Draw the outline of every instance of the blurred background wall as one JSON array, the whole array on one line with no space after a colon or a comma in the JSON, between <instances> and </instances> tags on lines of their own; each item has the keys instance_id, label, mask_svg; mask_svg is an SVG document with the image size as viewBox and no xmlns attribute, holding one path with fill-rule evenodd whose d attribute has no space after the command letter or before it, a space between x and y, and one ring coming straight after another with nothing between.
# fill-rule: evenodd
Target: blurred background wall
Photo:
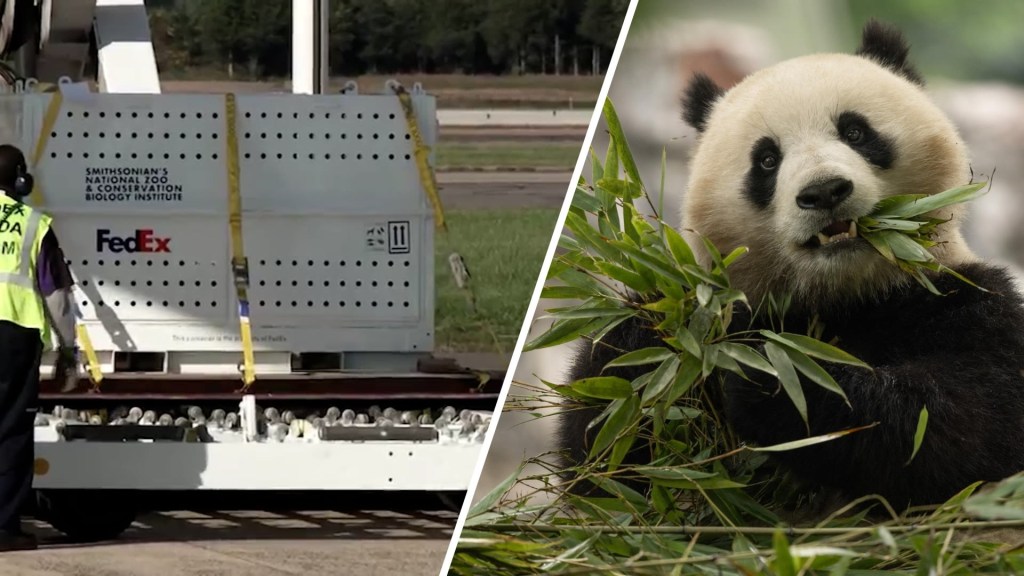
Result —
<instances>
[{"instance_id":1,"label":"blurred background wall","mask_svg":"<svg viewBox=\"0 0 1024 576\"><path fill-rule=\"evenodd\" d=\"M1019 32L1024 18L1024 2L1013 0L988 0L979 3L948 0L739 0L727 3L716 0L641 0L609 91L649 192L656 197L660 187L662 150L667 154L664 208L666 221L677 222L680 202L686 189L687 163L695 134L680 118L679 96L693 72L705 72L726 88L758 69L787 58L817 51L851 52L857 47L861 26L872 17L900 26L911 44L911 59L926 78L932 98L953 118L970 148L975 180L987 180L996 169L990 193L973 203L965 231L969 243L979 255L1004 263L1024 279L1024 36ZM524 459L550 450L551 420L516 411L503 413L475 497L479 498L513 472ZM538 384L538 379L563 382L568 345L521 355L514 381L529 385ZM593 148L602 159L608 143L602 122L595 135ZM528 402L530 390L514 385L509 397ZM532 325L530 339L545 331L549 321L537 318ZM538 318L555 302L541 301L536 309ZM539 472L538 468L528 468L523 475ZM591 174L587 164L582 175Z\"/></svg>"}]
</instances>

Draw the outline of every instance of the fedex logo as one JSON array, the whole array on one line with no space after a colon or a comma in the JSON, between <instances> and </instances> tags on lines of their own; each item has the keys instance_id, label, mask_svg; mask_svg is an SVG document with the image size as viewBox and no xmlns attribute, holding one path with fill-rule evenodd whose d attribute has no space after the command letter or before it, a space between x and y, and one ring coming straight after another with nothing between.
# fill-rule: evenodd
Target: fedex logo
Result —
<instances>
[{"instance_id":1,"label":"fedex logo","mask_svg":"<svg viewBox=\"0 0 1024 576\"><path fill-rule=\"evenodd\" d=\"M152 229L136 229L132 235L127 237L112 235L110 229L98 229L96 239L96 252L101 253L107 251L113 253L170 253L170 238L156 237Z\"/></svg>"}]
</instances>

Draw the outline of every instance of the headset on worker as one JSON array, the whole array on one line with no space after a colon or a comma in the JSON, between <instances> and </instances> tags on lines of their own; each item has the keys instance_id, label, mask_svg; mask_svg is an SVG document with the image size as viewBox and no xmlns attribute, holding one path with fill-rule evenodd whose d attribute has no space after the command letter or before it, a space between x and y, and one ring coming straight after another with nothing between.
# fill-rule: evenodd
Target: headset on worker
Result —
<instances>
[{"instance_id":1,"label":"headset on worker","mask_svg":"<svg viewBox=\"0 0 1024 576\"><path fill-rule=\"evenodd\" d=\"M17 170L18 172L14 182L12 193L19 199L25 198L30 195L34 187L34 177L27 171L27 167L23 164L19 164Z\"/></svg>"},{"instance_id":2,"label":"headset on worker","mask_svg":"<svg viewBox=\"0 0 1024 576\"><path fill-rule=\"evenodd\" d=\"M16 165L16 174L11 189L7 191L9 196L17 200L21 200L27 197L32 193L34 186L34 177L29 171L23 155L18 151L19 160ZM0 148L15 148L10 145L2 145Z\"/></svg>"}]
</instances>

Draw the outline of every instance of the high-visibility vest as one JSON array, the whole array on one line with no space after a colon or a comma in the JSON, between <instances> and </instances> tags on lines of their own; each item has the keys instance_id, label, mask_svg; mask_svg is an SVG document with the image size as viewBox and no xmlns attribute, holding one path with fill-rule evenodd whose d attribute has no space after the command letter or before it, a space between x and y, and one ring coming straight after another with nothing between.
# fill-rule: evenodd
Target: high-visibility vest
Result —
<instances>
[{"instance_id":1,"label":"high-visibility vest","mask_svg":"<svg viewBox=\"0 0 1024 576\"><path fill-rule=\"evenodd\" d=\"M44 236L50 229L52 222L51 217L0 192L0 320L5 320L24 327L38 329L45 349L51 345L50 328L43 299L37 287L36 265Z\"/></svg>"}]
</instances>

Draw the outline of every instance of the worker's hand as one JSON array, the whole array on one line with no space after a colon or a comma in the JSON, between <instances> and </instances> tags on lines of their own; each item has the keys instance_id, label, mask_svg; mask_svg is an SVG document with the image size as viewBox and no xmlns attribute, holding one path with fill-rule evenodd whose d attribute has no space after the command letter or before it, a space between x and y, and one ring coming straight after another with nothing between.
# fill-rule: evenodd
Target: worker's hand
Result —
<instances>
[{"instance_id":1,"label":"worker's hand","mask_svg":"<svg viewBox=\"0 0 1024 576\"><path fill-rule=\"evenodd\" d=\"M54 368L54 381L60 386L62 392L70 392L76 389L79 384L79 365L77 351L73 348L60 347L57 352L57 357Z\"/></svg>"}]
</instances>

